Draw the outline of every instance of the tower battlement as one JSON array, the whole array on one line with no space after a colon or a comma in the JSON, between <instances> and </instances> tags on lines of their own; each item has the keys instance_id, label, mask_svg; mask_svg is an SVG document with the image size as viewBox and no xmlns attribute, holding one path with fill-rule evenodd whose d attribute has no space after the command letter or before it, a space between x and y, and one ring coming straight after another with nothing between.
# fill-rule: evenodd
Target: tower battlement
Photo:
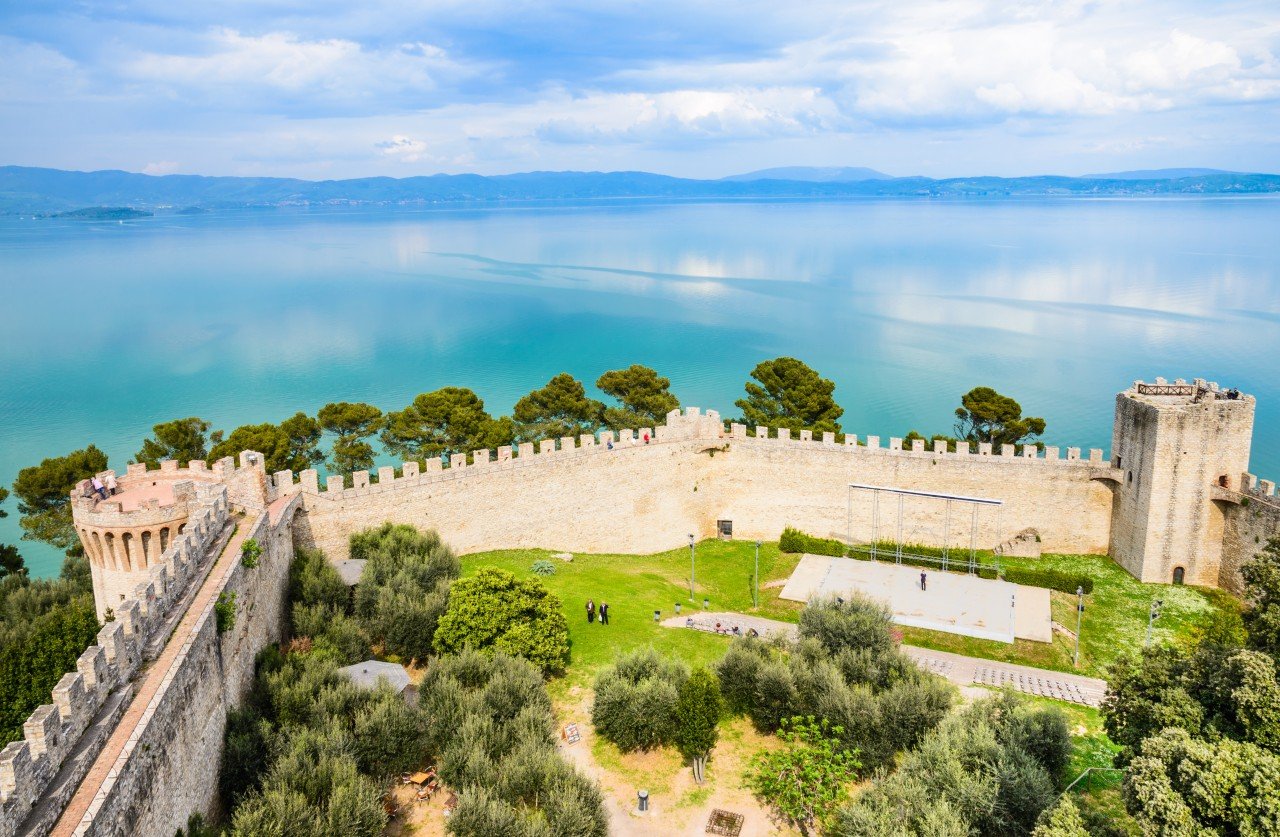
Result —
<instances>
[{"instance_id":1,"label":"tower battlement","mask_svg":"<svg viewBox=\"0 0 1280 837\"><path fill-rule=\"evenodd\" d=\"M95 493L89 480L81 481L72 492L71 503L74 524L90 564L99 619L129 597L137 584L162 562L171 542L185 532L194 509L208 504L211 488L220 487L224 502L260 508L270 499L261 454L244 452L238 469L235 458L225 457L208 466L205 461L193 460L184 468L171 459L161 463L159 468L149 469L145 463L130 463L124 476L108 469L96 475L106 484L108 477L116 477L117 491L104 499Z\"/></svg>"}]
</instances>

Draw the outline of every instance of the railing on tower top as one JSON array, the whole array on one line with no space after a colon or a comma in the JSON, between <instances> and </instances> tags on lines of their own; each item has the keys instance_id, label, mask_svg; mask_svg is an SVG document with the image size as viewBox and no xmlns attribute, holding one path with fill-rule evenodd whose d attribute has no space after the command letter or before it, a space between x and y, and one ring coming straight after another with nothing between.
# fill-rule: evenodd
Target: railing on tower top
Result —
<instances>
[{"instance_id":1,"label":"railing on tower top","mask_svg":"<svg viewBox=\"0 0 1280 837\"><path fill-rule=\"evenodd\" d=\"M1137 384L1137 390L1140 394L1151 395L1178 396L1196 396L1201 388L1193 384L1144 384Z\"/></svg>"}]
</instances>

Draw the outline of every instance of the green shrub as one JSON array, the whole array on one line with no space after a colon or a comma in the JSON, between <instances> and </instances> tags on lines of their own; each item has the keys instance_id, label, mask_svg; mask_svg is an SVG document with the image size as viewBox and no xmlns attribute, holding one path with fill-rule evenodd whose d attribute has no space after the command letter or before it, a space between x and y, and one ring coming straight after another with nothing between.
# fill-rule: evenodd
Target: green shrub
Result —
<instances>
[{"instance_id":1,"label":"green shrub","mask_svg":"<svg viewBox=\"0 0 1280 837\"><path fill-rule=\"evenodd\" d=\"M890 651L894 645L891 633L892 613L886 605L855 592L843 601L833 598L816 599L808 604L801 613L798 629L801 637L816 639L832 655L848 650L867 649L876 656Z\"/></svg>"},{"instance_id":2,"label":"green shrub","mask_svg":"<svg viewBox=\"0 0 1280 837\"><path fill-rule=\"evenodd\" d=\"M768 647L756 638L746 638L733 642L715 667L720 684L721 692L730 711L738 713L748 712L754 703L755 687L760 667L764 661L768 659Z\"/></svg>"},{"instance_id":3,"label":"green shrub","mask_svg":"<svg viewBox=\"0 0 1280 837\"><path fill-rule=\"evenodd\" d=\"M556 755L551 704L538 669L528 661L499 652L487 655L469 648L456 655L443 657L428 669L420 688L419 707L430 722L422 739L425 750L438 755L440 776L450 787L466 789L447 827L451 834L478 837L494 835L570 834L585 837L606 837L609 828L603 798L596 786Z\"/></svg>"},{"instance_id":4,"label":"green shrub","mask_svg":"<svg viewBox=\"0 0 1280 837\"><path fill-rule=\"evenodd\" d=\"M441 653L456 653L468 645L480 650L498 650L528 659L545 672L560 672L568 662L569 650L568 624L559 600L536 579L519 579L510 572L494 568L483 568L473 576L459 580L453 584L446 611L440 618L434 634L433 646Z\"/></svg>"},{"instance_id":5,"label":"green shrub","mask_svg":"<svg viewBox=\"0 0 1280 837\"><path fill-rule=\"evenodd\" d=\"M293 605L324 605L336 612L347 613L350 599L350 589L344 584L335 567L329 563L324 553L319 550L302 548L297 550L290 568L290 584L289 597Z\"/></svg>"},{"instance_id":6,"label":"green shrub","mask_svg":"<svg viewBox=\"0 0 1280 837\"><path fill-rule=\"evenodd\" d=\"M535 574L542 576L550 576L556 574L556 568L555 564L548 560L544 559L539 559L532 564L531 571Z\"/></svg>"},{"instance_id":7,"label":"green shrub","mask_svg":"<svg viewBox=\"0 0 1280 837\"><path fill-rule=\"evenodd\" d=\"M842 730L814 718L789 717L780 733L786 746L782 749L757 753L746 776L746 785L786 822L799 827L803 835L820 825L846 796L849 783L861 765L854 752L837 745Z\"/></svg>"},{"instance_id":8,"label":"green shrub","mask_svg":"<svg viewBox=\"0 0 1280 837\"><path fill-rule=\"evenodd\" d=\"M219 596L214 606L217 633L221 634L226 632L234 626L236 619L236 604L237 594L233 592L222 592Z\"/></svg>"},{"instance_id":9,"label":"green shrub","mask_svg":"<svg viewBox=\"0 0 1280 837\"><path fill-rule=\"evenodd\" d=\"M26 573L0 574L0 745L23 738L23 724L32 711L48 701L52 689L66 672L75 670L78 657L95 639L99 629L87 559L67 557L59 579L30 579Z\"/></svg>"},{"instance_id":10,"label":"green shrub","mask_svg":"<svg viewBox=\"0 0 1280 837\"><path fill-rule=\"evenodd\" d=\"M862 770L869 773L892 765L898 753L913 746L948 714L955 691L941 679L921 671L892 641L890 617L880 603L854 597L851 601L815 600L800 614L800 639L766 644L757 639L736 639L716 666L725 703L731 711L748 714L759 731L776 731L784 719L796 715L812 716L842 731L836 736L844 750L857 751Z\"/></svg>"},{"instance_id":11,"label":"green shrub","mask_svg":"<svg viewBox=\"0 0 1280 837\"><path fill-rule=\"evenodd\" d=\"M652 649L641 649L621 658L615 666L603 671L596 679L592 721L597 733L624 751L645 750L673 742L677 731L676 712L680 689L689 677L688 669L681 663L665 661Z\"/></svg>"},{"instance_id":12,"label":"green shrub","mask_svg":"<svg viewBox=\"0 0 1280 837\"><path fill-rule=\"evenodd\" d=\"M779 541L779 549L785 553L803 553L841 557L845 555L847 551L846 546L838 540L813 537L788 525L784 530Z\"/></svg>"},{"instance_id":13,"label":"green shrub","mask_svg":"<svg viewBox=\"0 0 1280 837\"><path fill-rule=\"evenodd\" d=\"M242 545L241 554L241 565L246 568L250 569L256 567L262 552L261 546L256 539L250 538L245 541Z\"/></svg>"},{"instance_id":14,"label":"green shrub","mask_svg":"<svg viewBox=\"0 0 1280 837\"><path fill-rule=\"evenodd\" d=\"M351 555L367 561L355 591L355 612L373 642L382 644L386 652L408 659L424 660L434 649L435 633L448 604L452 582L460 573L459 559L434 531L423 533L407 525L385 524L381 527L354 534L350 540Z\"/></svg>"},{"instance_id":15,"label":"green shrub","mask_svg":"<svg viewBox=\"0 0 1280 837\"><path fill-rule=\"evenodd\" d=\"M784 660L777 659L766 660L761 666L757 675L754 700L749 712L753 722L759 730L771 732L776 731L784 719L791 717L797 709L799 695L790 669Z\"/></svg>"},{"instance_id":16,"label":"green shrub","mask_svg":"<svg viewBox=\"0 0 1280 837\"><path fill-rule=\"evenodd\" d=\"M1091 576L1084 574L1078 574L1045 568L1004 567L1004 579L1013 583L1046 588L1076 595L1077 588L1083 588L1084 593L1089 594L1093 592L1095 582Z\"/></svg>"},{"instance_id":17,"label":"green shrub","mask_svg":"<svg viewBox=\"0 0 1280 837\"><path fill-rule=\"evenodd\" d=\"M836 837L880 837L941 834L1024 835L1031 832L1042 812L1057 801L1055 778L1041 761L1055 762L1058 757L1026 747L1025 736L1035 729L1055 729L1060 710L1035 708L1016 695L1006 694L981 700L946 718L903 758L897 770L881 776L838 814L827 833ZM1056 718L1047 720L1038 717L1046 712Z\"/></svg>"}]
</instances>

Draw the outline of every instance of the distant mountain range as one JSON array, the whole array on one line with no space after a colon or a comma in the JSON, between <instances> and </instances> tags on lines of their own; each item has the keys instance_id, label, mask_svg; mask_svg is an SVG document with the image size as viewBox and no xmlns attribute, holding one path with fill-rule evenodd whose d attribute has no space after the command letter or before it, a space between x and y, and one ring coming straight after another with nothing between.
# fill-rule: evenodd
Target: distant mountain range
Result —
<instances>
[{"instance_id":1,"label":"distant mountain range","mask_svg":"<svg viewBox=\"0 0 1280 837\"><path fill-rule=\"evenodd\" d=\"M869 180L889 180L893 177L870 168L858 167L803 167L795 166L764 169L752 172L721 178L725 181L738 182L765 180L776 180L806 182L857 182Z\"/></svg>"},{"instance_id":2,"label":"distant mountain range","mask_svg":"<svg viewBox=\"0 0 1280 837\"><path fill-rule=\"evenodd\" d=\"M1085 175L1085 177L1092 179L1140 180L1160 180L1219 175L1241 174L1237 172L1208 168L1165 168L1163 169L1152 169Z\"/></svg>"},{"instance_id":3,"label":"distant mountain range","mask_svg":"<svg viewBox=\"0 0 1280 837\"><path fill-rule=\"evenodd\" d=\"M153 176L121 171L80 172L41 168L0 166L0 214L51 215L88 209L81 217L107 217L108 212L126 207L141 212L196 212L202 209L261 207L353 205L426 205L476 202L569 201L654 198L665 199L836 198L878 197L987 198L1030 196L1140 196L1280 193L1280 175L1181 169L1079 177L1045 176L1007 178L985 176L964 178L891 177L869 169L792 168L770 169L719 180L685 179L643 172L537 172L492 176L470 174L315 181L285 178L178 175Z\"/></svg>"}]
</instances>

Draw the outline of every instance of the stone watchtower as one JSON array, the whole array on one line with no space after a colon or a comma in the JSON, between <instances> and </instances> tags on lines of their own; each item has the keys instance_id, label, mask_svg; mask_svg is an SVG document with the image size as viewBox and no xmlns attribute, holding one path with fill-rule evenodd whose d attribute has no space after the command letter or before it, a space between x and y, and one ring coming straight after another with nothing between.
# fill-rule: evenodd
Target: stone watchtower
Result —
<instances>
[{"instance_id":1,"label":"stone watchtower","mask_svg":"<svg viewBox=\"0 0 1280 837\"><path fill-rule=\"evenodd\" d=\"M151 579L153 570L163 564L162 557L176 537L183 532L195 507L213 502L213 492L225 494L232 503L246 504L265 495L265 473L261 455L247 451L243 456L240 471L229 456L209 467L203 461L193 460L183 469L173 460L162 462L159 469L149 471L145 464L129 464L125 475L118 478L118 493L101 500L86 480L78 484L71 497L74 526L90 563L97 614L101 620L108 608L115 608L134 595L135 587ZM97 476L104 478L115 471L103 471Z\"/></svg>"},{"instance_id":2,"label":"stone watchtower","mask_svg":"<svg viewBox=\"0 0 1280 837\"><path fill-rule=\"evenodd\" d=\"M1248 466L1255 407L1255 398L1199 379L1190 384L1180 379L1172 383L1158 377L1154 383L1138 382L1117 396L1112 446L1112 465L1122 473L1114 501L1110 552L1114 559L1143 582L1177 582L1218 587L1223 545L1224 511L1215 501L1215 493L1222 489L1238 490Z\"/></svg>"}]
</instances>

